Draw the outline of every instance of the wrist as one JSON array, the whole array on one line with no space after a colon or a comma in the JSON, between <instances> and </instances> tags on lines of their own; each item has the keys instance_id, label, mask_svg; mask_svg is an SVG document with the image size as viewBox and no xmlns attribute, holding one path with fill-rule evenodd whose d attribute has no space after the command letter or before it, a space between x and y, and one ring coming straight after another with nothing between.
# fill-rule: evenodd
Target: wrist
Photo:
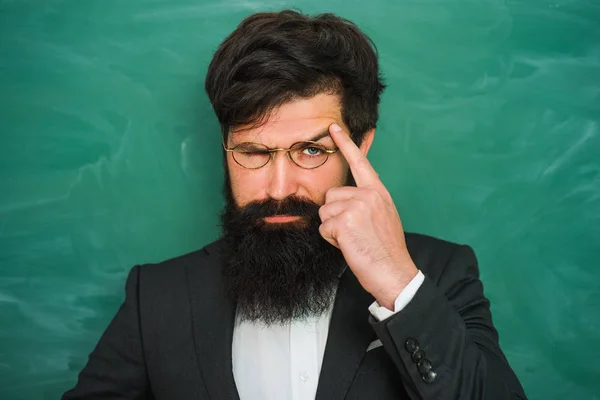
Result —
<instances>
[{"instance_id":1,"label":"wrist","mask_svg":"<svg viewBox=\"0 0 600 400\"><path fill-rule=\"evenodd\" d=\"M407 268L403 268L402 273L396 273L389 277L384 278L378 290L374 291L372 294L379 305L386 308L391 311L395 311L395 301L401 293L419 272L416 266L413 264Z\"/></svg>"}]
</instances>

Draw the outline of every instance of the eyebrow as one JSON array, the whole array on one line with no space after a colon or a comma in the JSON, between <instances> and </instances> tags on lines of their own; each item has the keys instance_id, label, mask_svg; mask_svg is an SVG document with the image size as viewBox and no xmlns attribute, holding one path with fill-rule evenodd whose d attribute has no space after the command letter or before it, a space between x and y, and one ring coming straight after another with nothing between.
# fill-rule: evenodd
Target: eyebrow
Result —
<instances>
[{"instance_id":1,"label":"eyebrow","mask_svg":"<svg viewBox=\"0 0 600 400\"><path fill-rule=\"evenodd\" d=\"M317 142L322 139L326 137L330 137L330 133L328 128L325 129L325 130L317 134L313 137L308 139L301 140L300 142L305 142L309 141L310 142ZM242 143L239 143L237 144L233 143L233 147L234 147ZM247 142L242 142L245 143Z\"/></svg>"},{"instance_id":2,"label":"eyebrow","mask_svg":"<svg viewBox=\"0 0 600 400\"><path fill-rule=\"evenodd\" d=\"M326 130L307 140L303 140L305 141L309 141L316 142L330 135L329 129L326 129Z\"/></svg>"}]
</instances>

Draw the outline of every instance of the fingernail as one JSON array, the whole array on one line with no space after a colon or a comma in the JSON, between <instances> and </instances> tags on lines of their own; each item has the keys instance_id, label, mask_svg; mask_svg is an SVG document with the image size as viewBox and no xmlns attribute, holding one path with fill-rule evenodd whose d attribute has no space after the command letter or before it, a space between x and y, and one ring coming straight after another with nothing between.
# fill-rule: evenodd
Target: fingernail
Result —
<instances>
[{"instance_id":1,"label":"fingernail","mask_svg":"<svg viewBox=\"0 0 600 400\"><path fill-rule=\"evenodd\" d=\"M334 123L335 124L332 124L331 128L333 131L338 132L342 131L342 129L338 124Z\"/></svg>"}]
</instances>

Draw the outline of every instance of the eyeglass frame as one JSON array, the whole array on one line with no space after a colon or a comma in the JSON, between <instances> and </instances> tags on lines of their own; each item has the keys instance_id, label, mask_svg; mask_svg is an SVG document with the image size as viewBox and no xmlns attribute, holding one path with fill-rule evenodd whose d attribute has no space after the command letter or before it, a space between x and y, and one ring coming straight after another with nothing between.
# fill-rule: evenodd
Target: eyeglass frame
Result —
<instances>
[{"instance_id":1,"label":"eyeglass frame","mask_svg":"<svg viewBox=\"0 0 600 400\"><path fill-rule=\"evenodd\" d=\"M330 155L336 153L340 148L328 149L323 146L316 141L308 140L306 141L301 141L294 143L288 148L269 148L265 145L260 143L250 142L244 142L237 145L231 148L227 147L224 141L222 141L223 149L227 152L234 153L236 148L244 144L253 144L266 147L265 152L269 153L269 159L262 165L258 167L252 168L247 167L243 165L237 160L232 153L232 157L235 162L242 167L246 169L259 169L265 166L274 159L274 154L278 152L285 151L287 154L289 159L297 166L301 168L310 170L318 168L325 164L328 160ZM320 164L314 167L308 168L304 167L300 165L292 158L291 153L292 148L297 145L303 143L314 144L327 154L327 158Z\"/></svg>"}]
</instances>

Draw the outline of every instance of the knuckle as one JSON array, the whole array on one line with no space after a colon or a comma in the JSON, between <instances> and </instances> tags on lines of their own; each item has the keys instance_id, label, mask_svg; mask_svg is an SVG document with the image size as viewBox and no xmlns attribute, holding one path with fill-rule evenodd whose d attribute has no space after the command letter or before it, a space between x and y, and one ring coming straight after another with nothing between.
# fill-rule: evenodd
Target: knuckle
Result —
<instances>
[{"instance_id":1,"label":"knuckle","mask_svg":"<svg viewBox=\"0 0 600 400\"><path fill-rule=\"evenodd\" d=\"M348 230L352 229L355 225L355 219L352 213L348 212L344 212L341 216L340 221L341 224L344 229Z\"/></svg>"},{"instance_id":2,"label":"knuckle","mask_svg":"<svg viewBox=\"0 0 600 400\"><path fill-rule=\"evenodd\" d=\"M325 223L322 223L323 224L319 225L319 228L318 229L321 234L324 234L326 230Z\"/></svg>"},{"instance_id":3,"label":"knuckle","mask_svg":"<svg viewBox=\"0 0 600 400\"><path fill-rule=\"evenodd\" d=\"M365 200L371 204L376 204L381 198L381 197L377 191L372 189L365 189L364 194L364 196Z\"/></svg>"},{"instance_id":4,"label":"knuckle","mask_svg":"<svg viewBox=\"0 0 600 400\"><path fill-rule=\"evenodd\" d=\"M373 190L371 190L369 194L370 197L372 201L378 201L381 197L377 191Z\"/></svg>"},{"instance_id":5,"label":"knuckle","mask_svg":"<svg viewBox=\"0 0 600 400\"><path fill-rule=\"evenodd\" d=\"M321 221L324 221L326 215L326 211L324 207L325 206L323 206L319 208L318 212L319 218L320 216Z\"/></svg>"},{"instance_id":6,"label":"knuckle","mask_svg":"<svg viewBox=\"0 0 600 400\"><path fill-rule=\"evenodd\" d=\"M329 221L325 221L327 222L323 222L319 227L319 231L322 235L326 236L330 236L329 231L330 233L331 227L331 223L330 225Z\"/></svg>"},{"instance_id":7,"label":"knuckle","mask_svg":"<svg viewBox=\"0 0 600 400\"><path fill-rule=\"evenodd\" d=\"M338 188L331 188L327 190L325 194L325 201L326 203L331 202L336 194L337 191L335 190Z\"/></svg>"},{"instance_id":8,"label":"knuckle","mask_svg":"<svg viewBox=\"0 0 600 400\"><path fill-rule=\"evenodd\" d=\"M359 211L361 214L368 211L370 209L369 208L368 204L363 201L362 201L355 199L353 201L353 208Z\"/></svg>"}]
</instances>

